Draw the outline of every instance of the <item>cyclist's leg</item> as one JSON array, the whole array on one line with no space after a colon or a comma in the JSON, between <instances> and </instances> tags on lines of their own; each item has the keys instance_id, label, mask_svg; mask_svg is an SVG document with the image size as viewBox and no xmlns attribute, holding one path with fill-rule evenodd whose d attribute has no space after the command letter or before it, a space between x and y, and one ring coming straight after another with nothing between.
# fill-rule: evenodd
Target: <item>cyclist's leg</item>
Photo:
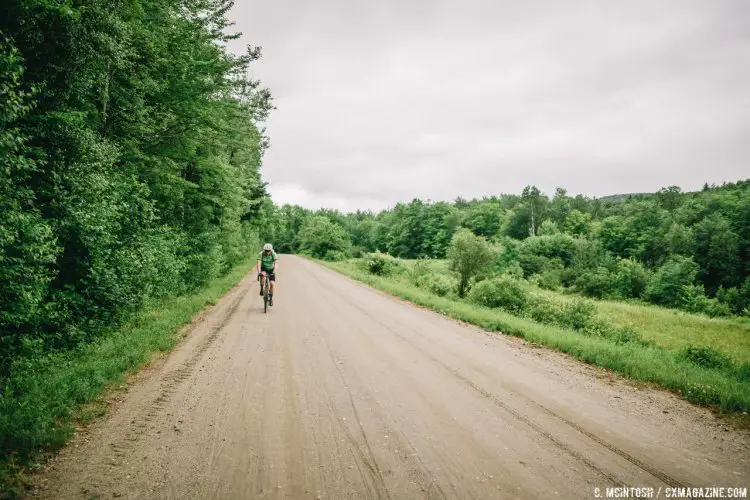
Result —
<instances>
[{"instance_id":1,"label":"cyclist's leg","mask_svg":"<svg viewBox=\"0 0 750 500\"><path fill-rule=\"evenodd\" d=\"M269 294L272 295L274 294L275 285L276 281L276 277L275 273L271 272L269 274L270 285Z\"/></svg>"}]
</instances>

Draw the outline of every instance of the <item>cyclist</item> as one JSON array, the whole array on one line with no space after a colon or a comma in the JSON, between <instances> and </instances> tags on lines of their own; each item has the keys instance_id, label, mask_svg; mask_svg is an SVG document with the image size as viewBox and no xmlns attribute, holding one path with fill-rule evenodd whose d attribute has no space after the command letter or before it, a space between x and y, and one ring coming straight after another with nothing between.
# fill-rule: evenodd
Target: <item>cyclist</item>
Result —
<instances>
[{"instance_id":1,"label":"cyclist","mask_svg":"<svg viewBox=\"0 0 750 500\"><path fill-rule=\"evenodd\" d=\"M266 243L263 248L263 250L260 254L257 261L257 268L260 284L260 295L263 295L264 276L268 275L270 284L269 289L269 306L273 306L273 297L275 285L278 257L270 243Z\"/></svg>"}]
</instances>

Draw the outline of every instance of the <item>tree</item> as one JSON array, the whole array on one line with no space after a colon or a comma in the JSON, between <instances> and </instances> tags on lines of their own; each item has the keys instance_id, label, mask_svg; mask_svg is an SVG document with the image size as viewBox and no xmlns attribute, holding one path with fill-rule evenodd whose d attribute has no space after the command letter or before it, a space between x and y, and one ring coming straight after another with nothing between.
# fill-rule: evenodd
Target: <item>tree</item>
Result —
<instances>
[{"instance_id":1,"label":"tree","mask_svg":"<svg viewBox=\"0 0 750 500\"><path fill-rule=\"evenodd\" d=\"M548 198L540 192L538 188L534 186L526 186L521 194L522 198L527 204L529 208L529 235L536 235L539 227L546 216L547 207L549 203Z\"/></svg>"},{"instance_id":2,"label":"tree","mask_svg":"<svg viewBox=\"0 0 750 500\"><path fill-rule=\"evenodd\" d=\"M665 236L666 250L673 255L691 256L694 254L696 245L695 238L692 229L689 228L677 222L673 222Z\"/></svg>"},{"instance_id":3,"label":"tree","mask_svg":"<svg viewBox=\"0 0 750 500\"><path fill-rule=\"evenodd\" d=\"M68 348L89 340L115 326L151 298L179 294L225 272L256 248L258 232L269 208L259 170L262 155L269 145L259 125L272 109L270 92L246 76L261 52L252 47L238 57L227 51L225 42L237 37L226 31L231 0L208 0L116 2L49 2L9 0L0 17L0 32L9 38L0 47L0 205L3 215L0 244L2 290L0 297L0 317L2 376L23 338L40 349Z\"/></svg>"},{"instance_id":4,"label":"tree","mask_svg":"<svg viewBox=\"0 0 750 500\"><path fill-rule=\"evenodd\" d=\"M669 186L671 187L661 189L657 194L657 198L662 207L670 212L676 210L682 201L681 188L677 186Z\"/></svg>"},{"instance_id":5,"label":"tree","mask_svg":"<svg viewBox=\"0 0 750 500\"><path fill-rule=\"evenodd\" d=\"M715 214L705 219L695 226L696 253L695 260L700 266L699 277L709 294L714 294L721 286L728 287L738 285L741 279L740 242L739 236L732 229L730 223L723 217Z\"/></svg>"},{"instance_id":6,"label":"tree","mask_svg":"<svg viewBox=\"0 0 750 500\"><path fill-rule=\"evenodd\" d=\"M681 302L681 295L684 287L688 287L694 284L699 268L699 267L692 259L679 256L674 256L667 261L652 277L649 281L644 292L644 297L649 301L656 304L674 307L678 307Z\"/></svg>"},{"instance_id":7,"label":"tree","mask_svg":"<svg viewBox=\"0 0 750 500\"><path fill-rule=\"evenodd\" d=\"M347 252L351 244L348 235L340 225L331 222L329 218L319 215L315 215L306 220L299 230L298 238L299 242L299 247L302 252L307 253L314 257L331 259Z\"/></svg>"},{"instance_id":8,"label":"tree","mask_svg":"<svg viewBox=\"0 0 750 500\"><path fill-rule=\"evenodd\" d=\"M550 219L543 221L540 227L538 232L539 236L547 236L557 234L560 232L557 224Z\"/></svg>"},{"instance_id":9,"label":"tree","mask_svg":"<svg viewBox=\"0 0 750 500\"><path fill-rule=\"evenodd\" d=\"M424 234L422 230L424 221L425 207L424 203L420 199L415 199L408 204L397 204L393 211L392 225L389 227L387 239L387 249L390 254L397 257L408 258L416 258L423 255L423 242Z\"/></svg>"},{"instance_id":10,"label":"tree","mask_svg":"<svg viewBox=\"0 0 750 500\"><path fill-rule=\"evenodd\" d=\"M503 221L503 211L496 203L490 202L480 202L471 206L464 212L463 216L462 225L470 229L475 234L490 239L497 235L500 231Z\"/></svg>"},{"instance_id":11,"label":"tree","mask_svg":"<svg viewBox=\"0 0 750 500\"><path fill-rule=\"evenodd\" d=\"M464 297L471 278L486 270L492 263L494 256L486 240L482 237L474 235L471 231L465 228L460 228L453 236L448 252L448 257L450 268L459 274L459 286L458 291L459 297Z\"/></svg>"},{"instance_id":12,"label":"tree","mask_svg":"<svg viewBox=\"0 0 750 500\"><path fill-rule=\"evenodd\" d=\"M50 227L43 219L28 185L38 166L30 157L26 138L18 127L18 122L32 110L32 96L22 88L23 62L19 52L9 41L0 39L0 95L5 100L0 108L0 211L3 215L0 225L0 282L4 283L0 288L0 330L5 349L0 349L0 370L6 371L16 350L20 348L21 327L25 325L37 325L43 318L43 307L49 285L55 276L54 264L59 250Z\"/></svg>"},{"instance_id":13,"label":"tree","mask_svg":"<svg viewBox=\"0 0 750 500\"><path fill-rule=\"evenodd\" d=\"M548 211L551 220L556 223L559 227L563 225L566 218L571 211L570 200L567 196L567 192L564 188L557 187Z\"/></svg>"},{"instance_id":14,"label":"tree","mask_svg":"<svg viewBox=\"0 0 750 500\"><path fill-rule=\"evenodd\" d=\"M588 234L591 221L591 217L588 213L584 213L574 208L566 217L563 226L565 232L574 236L584 236Z\"/></svg>"}]
</instances>

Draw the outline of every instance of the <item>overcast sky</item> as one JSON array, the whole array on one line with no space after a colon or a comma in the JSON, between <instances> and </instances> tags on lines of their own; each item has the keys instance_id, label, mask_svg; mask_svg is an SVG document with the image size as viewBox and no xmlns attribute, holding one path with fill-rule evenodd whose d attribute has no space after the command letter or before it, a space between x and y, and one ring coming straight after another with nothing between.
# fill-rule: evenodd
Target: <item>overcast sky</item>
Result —
<instances>
[{"instance_id":1,"label":"overcast sky","mask_svg":"<svg viewBox=\"0 0 750 500\"><path fill-rule=\"evenodd\" d=\"M750 177L750 1L682 0L614 1L553 0L545 1L495 0L237 0L232 16L244 42L263 46L263 57L253 72L273 93L276 107L266 129L272 144L264 160L263 173L275 202L345 210L385 208L416 197L442 200L519 192L530 183L551 194L556 186L591 196L646 191L675 184L687 189Z\"/></svg>"}]
</instances>

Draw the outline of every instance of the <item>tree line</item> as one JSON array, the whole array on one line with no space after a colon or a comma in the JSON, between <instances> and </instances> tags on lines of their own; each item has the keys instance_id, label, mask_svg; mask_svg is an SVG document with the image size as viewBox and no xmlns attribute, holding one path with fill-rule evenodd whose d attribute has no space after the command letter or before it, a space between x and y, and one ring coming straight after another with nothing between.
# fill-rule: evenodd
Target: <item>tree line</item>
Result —
<instances>
[{"instance_id":1,"label":"tree line","mask_svg":"<svg viewBox=\"0 0 750 500\"><path fill-rule=\"evenodd\" d=\"M255 249L257 228L267 196L260 174L261 158L268 142L259 126L272 108L270 92L249 76L250 69L262 52L255 46L238 56L230 53L225 44L240 35L228 32L230 0L137 0L132 2L11 0L4 2L0 19L0 310L0 375L9 373L14 359L88 342L152 299L180 294L224 273Z\"/></svg>"},{"instance_id":2,"label":"tree line","mask_svg":"<svg viewBox=\"0 0 750 500\"><path fill-rule=\"evenodd\" d=\"M358 257L371 252L382 252L404 259L445 258L457 233L464 228L480 239L492 250L495 270L531 281L544 288L572 292L597 298L634 299L711 315L748 314L750 300L750 180L707 186L697 192L683 192L676 186L664 188L656 193L595 199L580 195L570 196L560 187L551 197L530 185L520 193L449 202L433 202L416 199L376 213L361 211L346 214L328 209L313 211L292 204L274 208L274 214L265 230L281 252L300 252L327 259Z\"/></svg>"}]
</instances>

